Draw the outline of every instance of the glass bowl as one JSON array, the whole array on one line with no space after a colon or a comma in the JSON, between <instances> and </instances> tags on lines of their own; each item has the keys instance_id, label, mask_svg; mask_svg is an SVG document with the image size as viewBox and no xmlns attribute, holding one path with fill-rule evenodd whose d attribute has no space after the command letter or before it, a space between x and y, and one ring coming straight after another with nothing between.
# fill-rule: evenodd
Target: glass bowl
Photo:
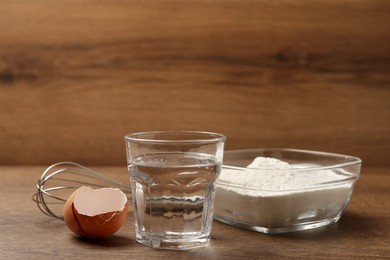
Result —
<instances>
[{"instance_id":1,"label":"glass bowl","mask_svg":"<svg viewBox=\"0 0 390 260\"><path fill-rule=\"evenodd\" d=\"M224 164L220 175L216 183L216 193L214 209L214 219L235 226L265 233L282 233L316 228L336 222L340 219L350 200L354 186L360 175L361 160L356 157L338 154L296 149L252 149L248 150L238 150L226 151L224 155ZM263 165L261 169L247 167L257 157L265 157L274 158L288 163L289 166L278 164Z\"/></svg>"}]
</instances>

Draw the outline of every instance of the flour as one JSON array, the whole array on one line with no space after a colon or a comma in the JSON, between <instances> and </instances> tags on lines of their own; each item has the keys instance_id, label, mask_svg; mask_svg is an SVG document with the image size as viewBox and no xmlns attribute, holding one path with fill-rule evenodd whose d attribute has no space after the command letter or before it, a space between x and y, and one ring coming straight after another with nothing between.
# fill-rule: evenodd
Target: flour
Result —
<instances>
[{"instance_id":1,"label":"flour","mask_svg":"<svg viewBox=\"0 0 390 260\"><path fill-rule=\"evenodd\" d=\"M288 163L274 158L266 157L256 157L254 161L246 167L248 168L263 169L275 169L273 170L282 169L290 169L293 167Z\"/></svg>"},{"instance_id":2,"label":"flour","mask_svg":"<svg viewBox=\"0 0 390 260\"><path fill-rule=\"evenodd\" d=\"M238 193L255 196L270 196L279 195L287 193L294 193L297 188L300 193L301 189L321 183L335 181L344 178L342 175L339 175L330 170L325 170L303 171L297 172L295 168L286 162L274 158L262 157L257 157L252 163L247 166L247 170L238 172L237 170L223 169L219 179L222 182L227 182L236 184L238 186L248 188L246 189L230 187L228 189Z\"/></svg>"},{"instance_id":3,"label":"flour","mask_svg":"<svg viewBox=\"0 0 390 260\"><path fill-rule=\"evenodd\" d=\"M273 158L259 157L248 165L246 171L234 170L223 168L218 181L214 211L217 219L237 222L250 227L271 228L281 228L303 222L313 222L328 218L335 215L347 205L349 196L352 191L352 183L346 183L338 185L313 187L313 185L340 180L346 177L331 170L317 169L301 171L297 167Z\"/></svg>"}]
</instances>

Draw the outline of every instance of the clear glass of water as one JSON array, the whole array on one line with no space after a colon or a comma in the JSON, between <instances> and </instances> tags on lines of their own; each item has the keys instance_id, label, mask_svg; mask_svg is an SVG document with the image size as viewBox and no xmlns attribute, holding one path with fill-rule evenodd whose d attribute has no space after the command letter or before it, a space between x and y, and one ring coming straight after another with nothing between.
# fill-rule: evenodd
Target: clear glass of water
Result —
<instances>
[{"instance_id":1,"label":"clear glass of water","mask_svg":"<svg viewBox=\"0 0 390 260\"><path fill-rule=\"evenodd\" d=\"M145 132L129 134L125 136L128 170L132 189L135 221L136 237L137 241L152 248L182 250L206 246L210 239L213 216L213 208L215 192L215 182L220 172L223 158L223 150L226 137L219 133L191 131L160 131L158 132Z\"/></svg>"}]
</instances>

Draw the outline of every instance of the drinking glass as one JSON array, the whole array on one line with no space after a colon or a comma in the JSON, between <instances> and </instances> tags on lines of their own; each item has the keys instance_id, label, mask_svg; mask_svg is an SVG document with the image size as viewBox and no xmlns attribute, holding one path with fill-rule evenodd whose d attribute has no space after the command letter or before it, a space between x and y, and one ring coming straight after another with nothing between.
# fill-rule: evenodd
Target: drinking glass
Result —
<instances>
[{"instance_id":1,"label":"drinking glass","mask_svg":"<svg viewBox=\"0 0 390 260\"><path fill-rule=\"evenodd\" d=\"M140 243L153 248L182 250L205 246L209 243L212 225L214 197L215 193L215 182L220 172L223 158L223 150L226 137L219 133L192 131L157 131L155 132L144 132L129 134L124 137L126 146L128 170L132 189L135 222L136 240Z\"/></svg>"}]
</instances>

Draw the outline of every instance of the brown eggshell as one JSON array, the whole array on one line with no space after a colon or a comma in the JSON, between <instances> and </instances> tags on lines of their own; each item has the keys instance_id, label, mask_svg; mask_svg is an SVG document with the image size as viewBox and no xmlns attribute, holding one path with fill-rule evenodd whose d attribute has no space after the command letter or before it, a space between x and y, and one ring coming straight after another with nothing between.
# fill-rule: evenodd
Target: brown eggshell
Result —
<instances>
[{"instance_id":1,"label":"brown eggshell","mask_svg":"<svg viewBox=\"0 0 390 260\"><path fill-rule=\"evenodd\" d=\"M87 237L93 237L100 238L107 237L112 235L120 229L124 223L126 219L128 210L128 205L127 200L122 211L118 211L105 213L94 216L89 216L81 214L78 212L74 205L74 198L78 190L76 190L70 195L65 204L64 209L64 220L67 226L71 231L80 236Z\"/></svg>"},{"instance_id":2,"label":"brown eggshell","mask_svg":"<svg viewBox=\"0 0 390 260\"><path fill-rule=\"evenodd\" d=\"M74 210L73 203L74 197L77 191L76 189L70 196L69 196L65 204L64 209L64 213L63 215L66 226L73 232L81 236L87 236L87 234L80 228L80 224L77 222Z\"/></svg>"}]
</instances>

